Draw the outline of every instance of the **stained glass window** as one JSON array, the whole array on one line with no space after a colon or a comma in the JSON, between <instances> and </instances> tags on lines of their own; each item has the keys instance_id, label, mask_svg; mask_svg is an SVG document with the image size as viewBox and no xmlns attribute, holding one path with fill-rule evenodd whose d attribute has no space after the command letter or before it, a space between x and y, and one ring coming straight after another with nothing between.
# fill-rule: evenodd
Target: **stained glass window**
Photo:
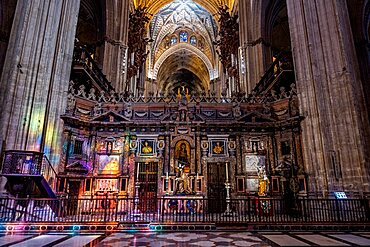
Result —
<instances>
[{"instance_id":1,"label":"stained glass window","mask_svg":"<svg viewBox=\"0 0 370 247\"><path fill-rule=\"evenodd\" d=\"M172 37L171 40L171 45L173 45L177 43L177 38L176 37Z\"/></svg>"},{"instance_id":2,"label":"stained glass window","mask_svg":"<svg viewBox=\"0 0 370 247\"><path fill-rule=\"evenodd\" d=\"M190 44L195 45L196 45L197 41L195 36L192 36L190 39Z\"/></svg>"},{"instance_id":3,"label":"stained glass window","mask_svg":"<svg viewBox=\"0 0 370 247\"><path fill-rule=\"evenodd\" d=\"M187 42L188 38L188 33L183 31L183 32L180 33L180 42Z\"/></svg>"}]
</instances>

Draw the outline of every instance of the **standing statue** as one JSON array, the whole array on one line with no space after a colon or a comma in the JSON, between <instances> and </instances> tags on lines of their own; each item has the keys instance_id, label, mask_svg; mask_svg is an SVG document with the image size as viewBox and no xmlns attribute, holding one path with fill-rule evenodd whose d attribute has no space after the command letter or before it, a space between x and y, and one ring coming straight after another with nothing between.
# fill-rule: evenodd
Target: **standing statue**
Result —
<instances>
[{"instance_id":1,"label":"standing statue","mask_svg":"<svg viewBox=\"0 0 370 247\"><path fill-rule=\"evenodd\" d=\"M267 195L269 191L269 183L270 183L268 178L266 174L265 168L263 167L257 167L258 171L258 195L261 196L267 196Z\"/></svg>"},{"instance_id":2,"label":"standing statue","mask_svg":"<svg viewBox=\"0 0 370 247\"><path fill-rule=\"evenodd\" d=\"M175 181L175 195L183 195L192 194L193 192L190 186L190 180L188 176L188 174L190 171L190 145L185 141L181 141L176 144L175 159L177 163L177 167L178 171Z\"/></svg>"},{"instance_id":3,"label":"standing statue","mask_svg":"<svg viewBox=\"0 0 370 247\"><path fill-rule=\"evenodd\" d=\"M181 166L185 171L185 172L189 172L190 168L190 151L187 146L185 142L180 143L182 144L176 145L175 157L175 161L176 160L179 168L179 170Z\"/></svg>"},{"instance_id":4,"label":"standing statue","mask_svg":"<svg viewBox=\"0 0 370 247\"><path fill-rule=\"evenodd\" d=\"M175 180L175 186L176 184L175 191L174 195L183 195L192 194L192 191L190 187L190 181L188 176L187 173L184 172L184 168L179 166L179 171Z\"/></svg>"}]
</instances>

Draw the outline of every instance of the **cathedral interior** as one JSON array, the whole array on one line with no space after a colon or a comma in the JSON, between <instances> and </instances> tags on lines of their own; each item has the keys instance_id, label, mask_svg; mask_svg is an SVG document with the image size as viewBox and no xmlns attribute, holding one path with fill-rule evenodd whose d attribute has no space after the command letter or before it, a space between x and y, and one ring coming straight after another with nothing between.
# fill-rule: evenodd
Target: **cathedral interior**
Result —
<instances>
[{"instance_id":1,"label":"cathedral interior","mask_svg":"<svg viewBox=\"0 0 370 247\"><path fill-rule=\"evenodd\" d=\"M111 198L116 200L101 200L95 209L118 208L117 198L134 198L135 211L154 212L159 209L153 200L164 199L164 212L186 203L191 212L206 211L206 203L193 203L198 200L212 200L222 202L208 205L207 212L224 212L232 215L235 208L229 200L245 200L249 198L264 198L294 200L298 198L334 198L340 194L352 198L367 198L370 191L370 0L319 0L315 1L277 0L62 0L42 1L0 0L0 142L2 170L0 184L1 196L8 198L46 198L76 200ZM74 211L81 204L74 203Z\"/></svg>"}]
</instances>

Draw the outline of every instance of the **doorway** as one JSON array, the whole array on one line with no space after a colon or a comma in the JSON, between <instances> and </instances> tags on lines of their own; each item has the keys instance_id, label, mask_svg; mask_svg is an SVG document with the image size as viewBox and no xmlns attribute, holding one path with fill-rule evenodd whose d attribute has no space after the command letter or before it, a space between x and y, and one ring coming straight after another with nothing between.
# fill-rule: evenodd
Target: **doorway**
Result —
<instances>
[{"instance_id":1,"label":"doorway","mask_svg":"<svg viewBox=\"0 0 370 247\"><path fill-rule=\"evenodd\" d=\"M226 209L226 191L225 187L226 175L226 163L216 162L218 163L208 163L207 180L207 185L208 189L207 190L209 202L208 209L210 213L223 213Z\"/></svg>"},{"instance_id":2,"label":"doorway","mask_svg":"<svg viewBox=\"0 0 370 247\"><path fill-rule=\"evenodd\" d=\"M138 179L139 185L139 193L138 191L139 199L139 208L141 212L145 213L149 213L156 212L157 206L157 186L158 166L158 162L136 162L136 179Z\"/></svg>"},{"instance_id":3,"label":"doorway","mask_svg":"<svg viewBox=\"0 0 370 247\"><path fill-rule=\"evenodd\" d=\"M69 215L74 215L77 213L78 209L78 198L80 189L81 181L79 180L69 180L68 183L68 196L66 211L66 215L71 216Z\"/></svg>"}]
</instances>

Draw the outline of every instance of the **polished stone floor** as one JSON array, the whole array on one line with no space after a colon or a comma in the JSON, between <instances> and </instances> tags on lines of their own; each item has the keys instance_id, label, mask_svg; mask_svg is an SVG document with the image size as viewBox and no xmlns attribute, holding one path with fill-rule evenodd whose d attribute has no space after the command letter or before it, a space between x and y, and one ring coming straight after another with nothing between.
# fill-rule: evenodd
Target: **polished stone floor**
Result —
<instances>
[{"instance_id":1,"label":"polished stone floor","mask_svg":"<svg viewBox=\"0 0 370 247\"><path fill-rule=\"evenodd\" d=\"M297 232L223 232L219 231L207 232L175 232L171 233L159 232L132 232L118 232L107 235L101 233L83 234L67 234L61 233L33 234L10 234L0 236L0 246L34 247L49 246L64 246L68 247L89 246L118 246L202 246L206 247L211 246L370 246L370 232Z\"/></svg>"}]
</instances>

